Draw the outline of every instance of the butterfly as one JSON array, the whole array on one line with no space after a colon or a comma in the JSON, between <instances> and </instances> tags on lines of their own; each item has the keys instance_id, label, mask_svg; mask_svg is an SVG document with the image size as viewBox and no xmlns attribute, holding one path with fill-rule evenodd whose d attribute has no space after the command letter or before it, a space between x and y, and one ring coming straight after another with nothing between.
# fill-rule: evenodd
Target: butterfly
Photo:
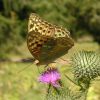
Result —
<instances>
[{"instance_id":1,"label":"butterfly","mask_svg":"<svg viewBox=\"0 0 100 100\"><path fill-rule=\"evenodd\" d=\"M47 64L51 63L52 62L58 58L66 54L70 48L74 45L74 40L71 38L70 33L68 30L59 26L54 25L42 19L41 17L34 13L30 14L28 23L28 27L27 44L28 48L30 52L37 61L38 59L38 65Z\"/></svg>"}]
</instances>

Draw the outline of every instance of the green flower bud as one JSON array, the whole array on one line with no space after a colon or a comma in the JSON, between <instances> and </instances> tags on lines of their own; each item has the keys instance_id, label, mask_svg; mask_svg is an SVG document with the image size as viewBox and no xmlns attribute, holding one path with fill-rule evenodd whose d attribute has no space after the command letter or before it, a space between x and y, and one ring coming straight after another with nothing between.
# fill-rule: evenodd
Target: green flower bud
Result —
<instances>
[{"instance_id":1,"label":"green flower bud","mask_svg":"<svg viewBox=\"0 0 100 100\"><path fill-rule=\"evenodd\" d=\"M74 74L75 79L79 82L86 83L88 83L93 79L99 76L100 76L100 55L98 53L91 51L81 51L75 54L74 55L72 58L73 64L73 66L74 70L73 68Z\"/></svg>"}]
</instances>

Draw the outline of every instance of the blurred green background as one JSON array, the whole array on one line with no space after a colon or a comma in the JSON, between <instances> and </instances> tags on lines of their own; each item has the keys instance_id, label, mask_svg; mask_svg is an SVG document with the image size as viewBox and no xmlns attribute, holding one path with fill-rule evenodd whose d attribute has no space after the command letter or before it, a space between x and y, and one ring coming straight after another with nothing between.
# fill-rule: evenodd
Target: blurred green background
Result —
<instances>
[{"instance_id":1,"label":"blurred green background","mask_svg":"<svg viewBox=\"0 0 100 100\"><path fill-rule=\"evenodd\" d=\"M28 18L31 12L39 14L43 19L44 19L59 26L62 26L68 29L71 33L71 35L75 41L75 46L70 50L68 54L66 54L66 57L71 57L73 53L74 53L79 50L87 50L100 51L100 0L0 0L0 100L42 100L46 92L46 87L48 86L45 86L37 81L37 77L39 74L37 69L35 65L30 62L21 62L23 59L32 58L32 56L29 52L27 48L26 42ZM100 100L100 88L99 86L100 82L95 82L92 86L88 95L88 100ZM26 66L32 66L19 73L18 72ZM62 67L62 72L64 71L66 74L66 70L65 68L63 69Z\"/></svg>"}]
</instances>

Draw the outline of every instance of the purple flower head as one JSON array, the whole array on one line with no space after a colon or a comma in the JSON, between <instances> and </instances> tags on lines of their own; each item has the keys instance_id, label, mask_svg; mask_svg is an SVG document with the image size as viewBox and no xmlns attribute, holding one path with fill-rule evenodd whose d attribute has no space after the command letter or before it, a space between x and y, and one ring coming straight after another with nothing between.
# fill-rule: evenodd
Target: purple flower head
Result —
<instances>
[{"instance_id":1,"label":"purple flower head","mask_svg":"<svg viewBox=\"0 0 100 100\"><path fill-rule=\"evenodd\" d=\"M56 68L49 68L44 72L43 72L39 78L39 80L40 82L53 85L55 87L60 87L59 80L61 79L61 75L60 74Z\"/></svg>"}]
</instances>

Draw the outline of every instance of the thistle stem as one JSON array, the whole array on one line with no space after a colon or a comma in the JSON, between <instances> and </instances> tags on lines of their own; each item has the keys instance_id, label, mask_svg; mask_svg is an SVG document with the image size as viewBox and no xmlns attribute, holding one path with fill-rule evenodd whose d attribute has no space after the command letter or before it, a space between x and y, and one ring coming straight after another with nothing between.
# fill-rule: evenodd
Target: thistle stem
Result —
<instances>
[{"instance_id":1,"label":"thistle stem","mask_svg":"<svg viewBox=\"0 0 100 100\"><path fill-rule=\"evenodd\" d=\"M47 91L46 99L48 100L48 96L50 92L51 84L49 84Z\"/></svg>"}]
</instances>

